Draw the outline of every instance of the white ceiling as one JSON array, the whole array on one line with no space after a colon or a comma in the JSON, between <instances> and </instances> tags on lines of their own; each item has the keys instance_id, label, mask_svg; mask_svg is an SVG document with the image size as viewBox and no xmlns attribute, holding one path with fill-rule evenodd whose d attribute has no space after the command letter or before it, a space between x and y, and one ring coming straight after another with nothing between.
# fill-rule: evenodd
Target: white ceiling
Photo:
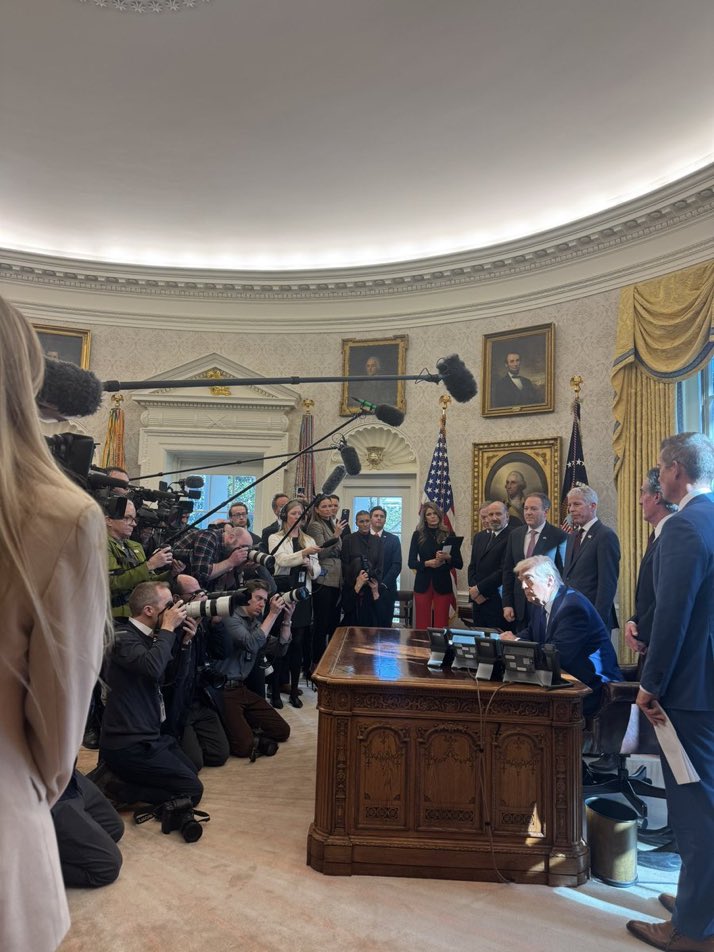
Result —
<instances>
[{"instance_id":1,"label":"white ceiling","mask_svg":"<svg viewBox=\"0 0 714 952\"><path fill-rule=\"evenodd\" d=\"M714 161L713 1L705 0L210 0L176 12L120 12L110 0L3 0L0 31L0 247L115 262L229 269L290 269L372 264L482 247L573 221L652 190Z\"/></svg>"}]
</instances>

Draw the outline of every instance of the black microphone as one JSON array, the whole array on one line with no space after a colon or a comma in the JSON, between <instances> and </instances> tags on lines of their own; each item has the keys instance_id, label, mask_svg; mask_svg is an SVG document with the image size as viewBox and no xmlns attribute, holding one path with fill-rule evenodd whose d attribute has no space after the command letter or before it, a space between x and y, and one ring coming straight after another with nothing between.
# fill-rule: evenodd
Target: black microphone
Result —
<instances>
[{"instance_id":1,"label":"black microphone","mask_svg":"<svg viewBox=\"0 0 714 952\"><path fill-rule=\"evenodd\" d=\"M338 487L346 475L346 468L342 464L338 464L324 482L321 491L323 495L331 495Z\"/></svg>"},{"instance_id":2,"label":"black microphone","mask_svg":"<svg viewBox=\"0 0 714 952\"><path fill-rule=\"evenodd\" d=\"M362 409L374 414L378 420L392 426L399 427L404 420L405 416L404 412L391 405L384 404L376 405L368 401L352 398Z\"/></svg>"},{"instance_id":3,"label":"black microphone","mask_svg":"<svg viewBox=\"0 0 714 952\"><path fill-rule=\"evenodd\" d=\"M325 549L337 544L341 539L337 537L330 538L323 543L321 543L320 548Z\"/></svg>"},{"instance_id":4,"label":"black microphone","mask_svg":"<svg viewBox=\"0 0 714 952\"><path fill-rule=\"evenodd\" d=\"M184 486L193 489L199 489L203 488L205 483L203 477L196 475L191 475L180 481Z\"/></svg>"},{"instance_id":5,"label":"black microphone","mask_svg":"<svg viewBox=\"0 0 714 952\"><path fill-rule=\"evenodd\" d=\"M357 452L355 448L348 445L344 438L338 447L339 452L347 475L354 476L358 475L361 471L361 463Z\"/></svg>"},{"instance_id":6,"label":"black microphone","mask_svg":"<svg viewBox=\"0 0 714 952\"><path fill-rule=\"evenodd\" d=\"M437 369L447 390L456 401L463 403L470 401L477 393L477 386L474 376L466 367L461 359L455 354L437 360Z\"/></svg>"},{"instance_id":7,"label":"black microphone","mask_svg":"<svg viewBox=\"0 0 714 952\"><path fill-rule=\"evenodd\" d=\"M94 414L100 406L102 395L102 385L94 374L69 362L45 358L45 375L43 384L35 401L41 408L46 407L56 411L62 416L81 417Z\"/></svg>"}]
</instances>

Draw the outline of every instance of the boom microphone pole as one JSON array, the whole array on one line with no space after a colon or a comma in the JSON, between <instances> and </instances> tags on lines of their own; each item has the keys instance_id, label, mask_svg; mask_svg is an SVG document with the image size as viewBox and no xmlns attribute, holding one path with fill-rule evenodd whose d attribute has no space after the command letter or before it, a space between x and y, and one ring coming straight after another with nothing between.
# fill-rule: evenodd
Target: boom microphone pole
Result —
<instances>
[{"instance_id":1,"label":"boom microphone pole","mask_svg":"<svg viewBox=\"0 0 714 952\"><path fill-rule=\"evenodd\" d=\"M201 465L201 471L228 466L243 465L268 460L285 458L285 454L275 454L271 455L244 459L239 459L207 465ZM165 476L178 475L185 473L191 473L195 472L196 466L188 468L172 471L161 471L151 474L138 475L130 477L130 482L137 480L146 480ZM330 446L328 447L320 447L314 450L314 452L323 452L334 451L336 447Z\"/></svg>"}]
</instances>

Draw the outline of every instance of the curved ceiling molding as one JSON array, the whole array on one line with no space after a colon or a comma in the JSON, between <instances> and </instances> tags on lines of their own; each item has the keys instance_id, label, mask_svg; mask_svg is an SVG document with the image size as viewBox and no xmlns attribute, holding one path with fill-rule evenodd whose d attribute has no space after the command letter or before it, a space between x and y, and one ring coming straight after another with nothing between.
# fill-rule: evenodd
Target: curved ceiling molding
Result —
<instances>
[{"instance_id":1,"label":"curved ceiling molding","mask_svg":"<svg viewBox=\"0 0 714 952\"><path fill-rule=\"evenodd\" d=\"M417 459L415 451L406 438L397 430L384 424L368 423L354 428L347 434L349 445L356 450L362 464L362 473L379 472L411 472L416 470ZM330 454L329 465L337 465L342 461L338 450Z\"/></svg>"}]
</instances>

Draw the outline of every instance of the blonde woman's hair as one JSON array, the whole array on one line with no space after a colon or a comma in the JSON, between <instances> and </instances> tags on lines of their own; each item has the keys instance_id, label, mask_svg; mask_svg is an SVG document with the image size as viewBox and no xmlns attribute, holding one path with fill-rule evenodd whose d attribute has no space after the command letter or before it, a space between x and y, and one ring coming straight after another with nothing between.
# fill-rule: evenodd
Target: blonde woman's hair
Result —
<instances>
[{"instance_id":1,"label":"blonde woman's hair","mask_svg":"<svg viewBox=\"0 0 714 952\"><path fill-rule=\"evenodd\" d=\"M86 504L87 494L61 471L52 456L42 432L35 399L43 383L45 363L40 341L31 325L15 307L0 296L0 444L0 572L5 585L12 584L19 598L24 598L36 617L50 656L55 657L56 645L51 632L51 624L44 609L41 595L34 580L35 573L26 549L24 528L30 518L37 516L39 501L38 488L48 488L58 494L75 496ZM106 557L102 551L97 557Z\"/></svg>"}]
</instances>

